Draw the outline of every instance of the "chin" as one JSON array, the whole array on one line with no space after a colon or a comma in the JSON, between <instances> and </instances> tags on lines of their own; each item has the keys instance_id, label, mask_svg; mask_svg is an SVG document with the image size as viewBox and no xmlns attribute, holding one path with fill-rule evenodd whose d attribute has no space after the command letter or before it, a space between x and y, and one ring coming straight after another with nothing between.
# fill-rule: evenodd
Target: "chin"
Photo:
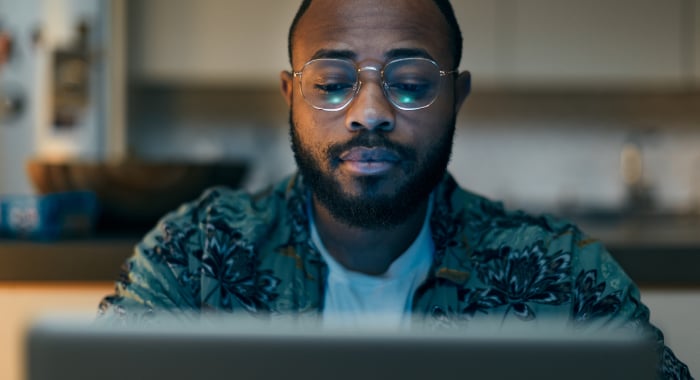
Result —
<instances>
[{"instance_id":1,"label":"chin","mask_svg":"<svg viewBox=\"0 0 700 380\"><path fill-rule=\"evenodd\" d=\"M406 185L408 176L398 176L376 175L366 175L364 176L355 176L345 177L341 180L336 181L337 187L343 193L351 197L372 199L379 198L391 197L397 194L402 187Z\"/></svg>"}]
</instances>

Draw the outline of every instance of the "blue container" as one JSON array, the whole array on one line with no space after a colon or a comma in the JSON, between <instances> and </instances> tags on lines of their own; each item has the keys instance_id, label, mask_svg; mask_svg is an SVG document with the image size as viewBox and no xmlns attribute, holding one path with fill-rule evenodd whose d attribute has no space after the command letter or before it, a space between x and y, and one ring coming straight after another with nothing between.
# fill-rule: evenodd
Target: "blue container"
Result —
<instances>
[{"instance_id":1,"label":"blue container","mask_svg":"<svg viewBox=\"0 0 700 380\"><path fill-rule=\"evenodd\" d=\"M63 192L44 195L16 195L0 197L0 234L7 237L40 240L53 240L63 237L76 237L89 235L94 229L98 214L98 201L96 196L93 192L85 191L77 191L73 192Z\"/></svg>"}]
</instances>

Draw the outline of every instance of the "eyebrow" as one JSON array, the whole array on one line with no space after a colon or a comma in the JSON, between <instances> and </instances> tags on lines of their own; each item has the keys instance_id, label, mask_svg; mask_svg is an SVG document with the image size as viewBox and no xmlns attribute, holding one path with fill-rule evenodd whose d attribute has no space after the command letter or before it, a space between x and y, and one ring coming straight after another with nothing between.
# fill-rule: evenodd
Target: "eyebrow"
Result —
<instances>
[{"instance_id":1,"label":"eyebrow","mask_svg":"<svg viewBox=\"0 0 700 380\"><path fill-rule=\"evenodd\" d=\"M311 59L326 58L334 58L349 59L354 61L358 55L356 53L350 50L342 50L324 49L320 49L313 55Z\"/></svg>"},{"instance_id":2,"label":"eyebrow","mask_svg":"<svg viewBox=\"0 0 700 380\"><path fill-rule=\"evenodd\" d=\"M400 48L398 49L393 49L389 51L385 54L385 59L389 60L401 58L409 58L416 57L425 58L429 59L434 60L434 59L426 50L418 48Z\"/></svg>"},{"instance_id":3,"label":"eyebrow","mask_svg":"<svg viewBox=\"0 0 700 380\"><path fill-rule=\"evenodd\" d=\"M393 49L384 54L385 60L389 60L401 58L419 57L434 60L434 59L426 50L418 48L396 48L398 49ZM349 50L319 49L310 59L327 58L334 58L347 59L355 61L358 55L353 51Z\"/></svg>"}]
</instances>

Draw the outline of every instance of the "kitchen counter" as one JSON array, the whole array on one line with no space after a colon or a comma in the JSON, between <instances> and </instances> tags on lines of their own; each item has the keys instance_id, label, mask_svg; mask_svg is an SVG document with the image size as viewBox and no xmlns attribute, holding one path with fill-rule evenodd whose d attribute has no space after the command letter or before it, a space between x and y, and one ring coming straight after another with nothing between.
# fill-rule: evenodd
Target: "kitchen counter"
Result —
<instances>
[{"instance_id":1,"label":"kitchen counter","mask_svg":"<svg viewBox=\"0 0 700 380\"><path fill-rule=\"evenodd\" d=\"M627 272L638 284L652 286L700 286L700 236L700 217L667 217L661 216L656 218L652 217L592 220L586 219L577 221L578 225L586 234L603 242L606 247Z\"/></svg>"},{"instance_id":2,"label":"kitchen counter","mask_svg":"<svg viewBox=\"0 0 700 380\"><path fill-rule=\"evenodd\" d=\"M640 220L584 220L576 222L588 235L601 240L630 276L641 286L700 287L700 223L700 219L647 219ZM110 236L43 243L11 240L0 240L0 281L113 281L118 277L121 266L132 253L134 245L141 239L136 235Z\"/></svg>"},{"instance_id":3,"label":"kitchen counter","mask_svg":"<svg viewBox=\"0 0 700 380\"><path fill-rule=\"evenodd\" d=\"M700 247L700 216L678 216L660 215L656 217L648 215L635 218L631 217L571 218L580 228L590 236L598 238L610 245L642 247L657 246L680 248L685 247Z\"/></svg>"},{"instance_id":4,"label":"kitchen counter","mask_svg":"<svg viewBox=\"0 0 700 380\"><path fill-rule=\"evenodd\" d=\"M36 242L0 239L0 281L37 281L48 282L63 281L72 282L113 281L117 279L120 269L126 258L132 254L134 245L138 242L138 237L122 236L118 237L102 237L86 239L63 240L54 242Z\"/></svg>"}]
</instances>

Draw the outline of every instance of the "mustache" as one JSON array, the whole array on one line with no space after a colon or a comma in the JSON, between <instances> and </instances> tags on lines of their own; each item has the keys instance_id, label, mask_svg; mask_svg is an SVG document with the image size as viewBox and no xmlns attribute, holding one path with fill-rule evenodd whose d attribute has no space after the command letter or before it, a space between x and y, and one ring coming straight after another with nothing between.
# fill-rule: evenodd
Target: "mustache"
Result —
<instances>
[{"instance_id":1,"label":"mustache","mask_svg":"<svg viewBox=\"0 0 700 380\"><path fill-rule=\"evenodd\" d=\"M333 144L326 149L326 156L333 162L339 160L340 155L344 152L356 147L377 148L383 148L394 152L399 156L402 161L409 160L415 160L417 156L417 152L413 149L392 141L384 135L373 132L363 131L346 142Z\"/></svg>"}]
</instances>

